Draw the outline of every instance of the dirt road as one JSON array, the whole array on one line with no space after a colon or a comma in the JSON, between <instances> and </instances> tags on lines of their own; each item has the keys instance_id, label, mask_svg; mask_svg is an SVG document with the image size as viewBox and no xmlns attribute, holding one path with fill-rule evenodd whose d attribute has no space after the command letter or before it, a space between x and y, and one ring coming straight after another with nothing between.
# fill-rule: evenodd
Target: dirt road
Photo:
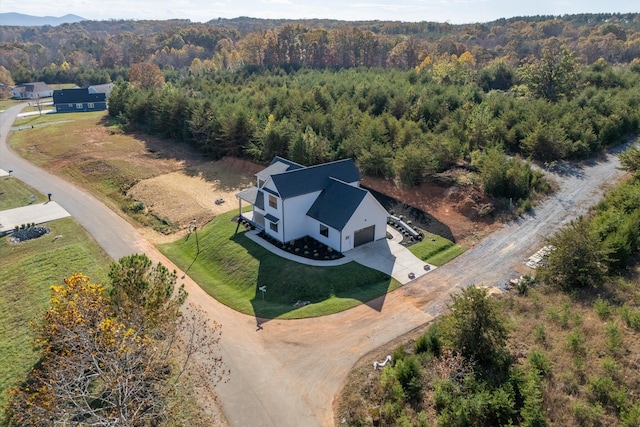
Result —
<instances>
[{"instance_id":1,"label":"dirt road","mask_svg":"<svg viewBox=\"0 0 640 427\"><path fill-rule=\"evenodd\" d=\"M332 401L351 368L362 355L432 319L444 309L450 293L470 283L500 284L516 273L514 269L540 246L544 238L554 232L563 224L583 213L601 197L604 184L613 184L621 174L616 157L608 155L602 160L575 170L566 166L565 173L555 173L561 190L528 216L505 226L452 262L389 294L345 312L321 318L290 321L274 320L263 323L260 331L256 327L256 319L234 312L211 298L187 276L183 281L190 295L189 302L203 308L211 319L219 321L223 327L222 355L231 373L229 381L218 388L223 411L231 424L237 426L333 426ZM160 261L172 269L176 267L143 238L133 227L87 193L31 165L8 150L5 145L5 137L20 107L14 107L0 114L0 126L3 138L0 142L0 167L13 169L17 177L44 193L53 191L56 201L74 216L113 258L130 253L144 251L153 261Z\"/></svg>"}]
</instances>

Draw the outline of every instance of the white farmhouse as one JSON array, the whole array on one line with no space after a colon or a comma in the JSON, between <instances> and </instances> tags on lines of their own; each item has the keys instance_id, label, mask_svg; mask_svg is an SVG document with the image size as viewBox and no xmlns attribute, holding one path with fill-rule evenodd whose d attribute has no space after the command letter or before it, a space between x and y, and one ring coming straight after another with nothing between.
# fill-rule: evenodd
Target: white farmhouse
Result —
<instances>
[{"instance_id":1,"label":"white farmhouse","mask_svg":"<svg viewBox=\"0 0 640 427\"><path fill-rule=\"evenodd\" d=\"M360 175L352 159L347 159L306 167L276 156L267 168L256 174L256 186L238 193L240 215L266 233L283 243L309 236L341 252L345 252L365 243L385 238L388 213L368 191L359 187ZM250 212L243 212L243 200L253 206Z\"/></svg>"}]
</instances>

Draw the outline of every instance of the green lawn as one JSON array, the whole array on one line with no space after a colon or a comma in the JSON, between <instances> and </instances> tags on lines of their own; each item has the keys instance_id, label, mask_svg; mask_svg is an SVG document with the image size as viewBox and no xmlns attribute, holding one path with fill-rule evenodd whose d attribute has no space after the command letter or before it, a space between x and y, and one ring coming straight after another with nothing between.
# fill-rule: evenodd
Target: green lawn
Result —
<instances>
[{"instance_id":1,"label":"green lawn","mask_svg":"<svg viewBox=\"0 0 640 427\"><path fill-rule=\"evenodd\" d=\"M107 276L110 259L72 218L65 218L45 224L51 229L50 233L40 238L18 244L10 243L8 237L0 238L0 318L0 419L2 419L2 408L7 402L6 390L23 379L27 372L37 360L37 353L32 348L33 332L29 322L39 320L48 305L50 285L61 284L62 280L76 272L81 272L87 275L96 283L107 284ZM44 196L34 193L39 199Z\"/></svg>"},{"instance_id":2,"label":"green lawn","mask_svg":"<svg viewBox=\"0 0 640 427\"><path fill-rule=\"evenodd\" d=\"M236 223L231 220L236 212L230 212L218 217L198 232L196 237L195 233L170 244L159 245L159 249L183 270L187 270L189 275L207 292L222 303L240 312L263 318L301 318L321 316L345 310L376 298L400 286L400 283L385 274L352 262L342 266L326 267L314 267L287 260L275 255L247 238L241 226L236 234ZM311 301L310 305L296 309L292 305L298 301ZM258 288L264 284L267 290L263 297Z\"/></svg>"},{"instance_id":3,"label":"green lawn","mask_svg":"<svg viewBox=\"0 0 640 427\"><path fill-rule=\"evenodd\" d=\"M12 176L7 176L3 177L0 177L0 210L6 210L25 206L31 203L30 195L34 195L36 200L32 203L42 203L47 200L46 196L40 194L35 190Z\"/></svg>"},{"instance_id":4,"label":"green lawn","mask_svg":"<svg viewBox=\"0 0 640 427\"><path fill-rule=\"evenodd\" d=\"M464 247L457 245L449 240L437 235L431 233L425 232L425 236L422 241L408 247L409 250L418 258L428 263L436 266L440 266L448 262L461 254L465 251Z\"/></svg>"}]
</instances>

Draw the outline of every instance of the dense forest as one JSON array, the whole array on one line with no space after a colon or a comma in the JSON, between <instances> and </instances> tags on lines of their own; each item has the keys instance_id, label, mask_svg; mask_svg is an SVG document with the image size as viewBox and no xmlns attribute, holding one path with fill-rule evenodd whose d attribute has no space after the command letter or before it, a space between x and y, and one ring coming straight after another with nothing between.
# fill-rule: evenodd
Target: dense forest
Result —
<instances>
[{"instance_id":1,"label":"dense forest","mask_svg":"<svg viewBox=\"0 0 640 427\"><path fill-rule=\"evenodd\" d=\"M581 64L591 64L601 58L611 64L628 63L640 57L640 14L584 14L586 15L520 17L473 25L455 25L431 22L410 23L375 21L354 22L323 20L263 20L244 18L215 20L202 25L183 20L155 21L88 21L51 27L0 27L0 65L9 70L17 83L39 80L55 83L74 81L82 86L114 80L133 64L147 61L157 64L162 70L175 76L189 72L197 74L213 70L232 70L247 66L327 68L374 67L409 69L419 66L428 56L432 60L470 52L480 68L500 58L513 67L539 56L548 39L556 38L570 49Z\"/></svg>"},{"instance_id":2,"label":"dense forest","mask_svg":"<svg viewBox=\"0 0 640 427\"><path fill-rule=\"evenodd\" d=\"M0 49L0 74L7 83L41 79L50 83L74 82L80 86L117 81L109 101L109 112L122 131L140 131L193 144L209 157L244 156L265 163L278 154L306 165L352 156L366 175L397 179L410 187L460 166L478 169L486 193L505 200L516 200L526 209L532 193L548 191L548 185L523 158L551 164L557 160L586 158L636 132L640 123L640 14L513 18L485 24L459 25L428 23L257 20L242 18L195 24L185 21L136 21L84 22L53 27L3 27Z\"/></svg>"}]
</instances>

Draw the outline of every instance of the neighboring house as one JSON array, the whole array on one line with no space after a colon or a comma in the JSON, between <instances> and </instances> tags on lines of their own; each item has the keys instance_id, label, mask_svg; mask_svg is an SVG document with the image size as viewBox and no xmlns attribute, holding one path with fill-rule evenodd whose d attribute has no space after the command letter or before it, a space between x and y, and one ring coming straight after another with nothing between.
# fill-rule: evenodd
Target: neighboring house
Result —
<instances>
[{"instance_id":1,"label":"neighboring house","mask_svg":"<svg viewBox=\"0 0 640 427\"><path fill-rule=\"evenodd\" d=\"M109 84L93 85L88 87L88 91L93 94L98 93L104 93L107 99L108 99L109 95L112 90L113 86L113 83L107 83Z\"/></svg>"},{"instance_id":2,"label":"neighboring house","mask_svg":"<svg viewBox=\"0 0 640 427\"><path fill-rule=\"evenodd\" d=\"M238 193L239 207L242 216L267 234L284 243L304 237L309 236L341 252L345 252L365 243L385 238L388 213L376 199L367 191L359 187L360 175L352 159L343 160L307 167L276 156L267 168L256 174L256 186ZM253 206L252 211L242 213L244 200Z\"/></svg>"},{"instance_id":3,"label":"neighboring house","mask_svg":"<svg viewBox=\"0 0 640 427\"><path fill-rule=\"evenodd\" d=\"M55 90L53 93L53 101L56 112L60 113L65 112L76 112L99 111L107 109L106 97L106 93L90 93L89 88L71 88L67 89Z\"/></svg>"},{"instance_id":4,"label":"neighboring house","mask_svg":"<svg viewBox=\"0 0 640 427\"><path fill-rule=\"evenodd\" d=\"M49 87L46 83L42 82L35 82L33 83L25 83L17 86L12 89L12 97L18 99L36 99L50 97L53 95L53 89Z\"/></svg>"}]
</instances>

